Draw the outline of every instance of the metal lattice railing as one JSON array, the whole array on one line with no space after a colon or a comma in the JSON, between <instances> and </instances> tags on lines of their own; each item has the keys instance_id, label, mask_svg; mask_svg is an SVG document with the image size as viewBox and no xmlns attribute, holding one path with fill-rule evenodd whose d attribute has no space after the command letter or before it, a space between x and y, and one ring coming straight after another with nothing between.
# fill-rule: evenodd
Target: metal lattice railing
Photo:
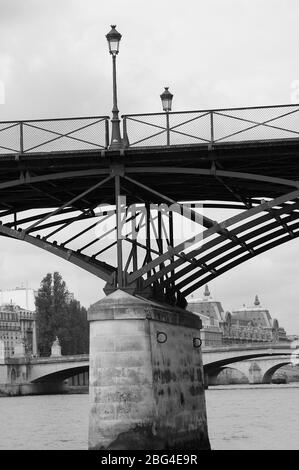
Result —
<instances>
[{"instance_id":1,"label":"metal lattice railing","mask_svg":"<svg viewBox=\"0 0 299 470\"><path fill-rule=\"evenodd\" d=\"M109 142L109 116L97 116L92 117L40 120L33 120L10 122L0 122L0 154L20 153L43 152L76 151L108 148Z\"/></svg>"},{"instance_id":2,"label":"metal lattice railing","mask_svg":"<svg viewBox=\"0 0 299 470\"><path fill-rule=\"evenodd\" d=\"M299 138L299 104L269 106L245 108L221 109L151 114L123 115L123 133L129 147L146 147L170 145L178 145L205 144L212 145L224 142L231 142L260 141L265 140Z\"/></svg>"},{"instance_id":3,"label":"metal lattice railing","mask_svg":"<svg viewBox=\"0 0 299 470\"><path fill-rule=\"evenodd\" d=\"M280 139L290 139L299 138L299 104L286 105L190 111L179 112L123 115L123 134L125 147L147 147L204 144L209 146L227 142L246 142ZM82 151L109 148L109 116L104 116L87 117L0 122L0 155L15 153Z\"/></svg>"}]
</instances>

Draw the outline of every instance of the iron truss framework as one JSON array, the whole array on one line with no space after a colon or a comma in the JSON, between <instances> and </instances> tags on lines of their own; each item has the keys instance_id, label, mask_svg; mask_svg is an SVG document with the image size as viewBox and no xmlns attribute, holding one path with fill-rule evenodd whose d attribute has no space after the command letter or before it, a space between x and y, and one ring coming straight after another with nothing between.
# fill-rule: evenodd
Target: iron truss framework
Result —
<instances>
[{"instance_id":1,"label":"iron truss framework","mask_svg":"<svg viewBox=\"0 0 299 470\"><path fill-rule=\"evenodd\" d=\"M209 281L259 254L296 238L299 234L299 137L298 104L266 108L240 108L236 110L218 110L184 113L168 113L168 128L152 122L166 118L162 114L124 117L124 147L118 150L109 150L108 117L98 117L48 121L26 121L14 123L0 123L0 216L1 220L0 231L1 236L25 241L67 260L104 280L106 294L118 288L185 307L185 297ZM209 139L190 142L191 131L185 128L208 116ZM144 145L144 139L148 139L147 129L143 138L127 125L129 121L144 126L160 126L153 145ZM242 131L216 127L216 115L242 125ZM224 211L229 215L222 220L214 220L207 216L207 209L216 209L216 214L222 219ZM171 141L171 134L179 134L190 141L181 143ZM251 139L240 138L240 134L250 132ZM275 134L265 138L264 129ZM158 141L163 134L167 142ZM224 138L219 137L221 131L226 133ZM197 136L202 135L197 127Z\"/></svg>"}]
</instances>

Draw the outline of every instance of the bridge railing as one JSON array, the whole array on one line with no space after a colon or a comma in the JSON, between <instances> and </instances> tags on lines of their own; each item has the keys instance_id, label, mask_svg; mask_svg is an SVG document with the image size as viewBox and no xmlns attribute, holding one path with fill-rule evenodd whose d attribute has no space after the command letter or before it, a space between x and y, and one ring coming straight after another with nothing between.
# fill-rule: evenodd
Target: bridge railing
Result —
<instances>
[{"instance_id":1,"label":"bridge railing","mask_svg":"<svg viewBox=\"0 0 299 470\"><path fill-rule=\"evenodd\" d=\"M99 149L99 150L108 148L109 144L109 116L95 116L91 117L67 118L17 121L5 121L0 122L0 155L13 153L52 152L90 150Z\"/></svg>"},{"instance_id":2,"label":"bridge railing","mask_svg":"<svg viewBox=\"0 0 299 470\"><path fill-rule=\"evenodd\" d=\"M160 113L123 115L123 134L126 145L131 148L201 144L211 146L227 142L245 142L281 139L290 139L299 138L299 104L282 105L244 108L236 108ZM13 121L0 121L0 154L77 151L100 150L109 148L109 116L94 116L90 117L67 118Z\"/></svg>"},{"instance_id":3,"label":"bridge railing","mask_svg":"<svg viewBox=\"0 0 299 470\"><path fill-rule=\"evenodd\" d=\"M299 138L299 104L282 105L242 108L219 109L179 112L123 115L123 134L128 146L133 147L143 147L166 146L199 144L214 145L225 142L256 141L279 139Z\"/></svg>"},{"instance_id":4,"label":"bridge railing","mask_svg":"<svg viewBox=\"0 0 299 470\"><path fill-rule=\"evenodd\" d=\"M250 350L257 350L255 349L264 350L290 350L290 355L296 348L291 346L289 342L283 342L279 343L275 342L269 342L265 343L255 342L257 343L241 344L222 345L218 346L203 346L202 349L203 352L219 352L236 351L243 350L241 351Z\"/></svg>"}]
</instances>

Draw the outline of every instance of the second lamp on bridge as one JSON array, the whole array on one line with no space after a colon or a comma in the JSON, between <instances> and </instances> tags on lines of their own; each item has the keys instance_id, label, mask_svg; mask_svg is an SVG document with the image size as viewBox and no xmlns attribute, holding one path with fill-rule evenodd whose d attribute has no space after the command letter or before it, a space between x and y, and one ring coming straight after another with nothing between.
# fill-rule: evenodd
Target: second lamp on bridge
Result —
<instances>
[{"instance_id":1,"label":"second lamp on bridge","mask_svg":"<svg viewBox=\"0 0 299 470\"><path fill-rule=\"evenodd\" d=\"M170 112L172 107L172 102L173 96L174 95L169 92L169 87L165 87L165 89L163 93L160 96L162 103L163 110L166 112Z\"/></svg>"}]
</instances>

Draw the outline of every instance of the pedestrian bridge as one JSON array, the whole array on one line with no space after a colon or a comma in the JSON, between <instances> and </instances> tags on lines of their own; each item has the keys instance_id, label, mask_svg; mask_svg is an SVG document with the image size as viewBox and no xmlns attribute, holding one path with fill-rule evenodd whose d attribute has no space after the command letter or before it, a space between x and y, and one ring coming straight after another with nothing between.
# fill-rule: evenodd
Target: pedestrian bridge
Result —
<instances>
[{"instance_id":1,"label":"pedestrian bridge","mask_svg":"<svg viewBox=\"0 0 299 470\"><path fill-rule=\"evenodd\" d=\"M109 147L109 116L99 116L65 119L0 122L0 235L31 244L78 266L106 282L105 294L120 289L182 307L186 297L213 279L260 254L299 237L299 160L299 104L291 105L130 115L123 115L123 147L117 150ZM216 222L201 212L205 209L226 209L228 218ZM181 231L181 227L186 227L186 219L192 231ZM116 243L116 227L121 235ZM122 221L121 228L116 226L117 219ZM231 210L239 212L231 217Z\"/></svg>"},{"instance_id":2,"label":"pedestrian bridge","mask_svg":"<svg viewBox=\"0 0 299 470\"><path fill-rule=\"evenodd\" d=\"M299 362L299 351L289 345L267 344L265 345L243 345L215 347L207 347L203 348L202 356L205 376L210 385L216 382L217 376L225 367L231 367L240 371L247 377L250 383L270 383L272 376L277 369L287 364ZM32 383L30 384L61 382L70 377L89 370L89 355L75 355L71 356L44 357L34 358L8 358L5 364L0 365L1 375L1 383L15 384Z\"/></svg>"}]
</instances>

